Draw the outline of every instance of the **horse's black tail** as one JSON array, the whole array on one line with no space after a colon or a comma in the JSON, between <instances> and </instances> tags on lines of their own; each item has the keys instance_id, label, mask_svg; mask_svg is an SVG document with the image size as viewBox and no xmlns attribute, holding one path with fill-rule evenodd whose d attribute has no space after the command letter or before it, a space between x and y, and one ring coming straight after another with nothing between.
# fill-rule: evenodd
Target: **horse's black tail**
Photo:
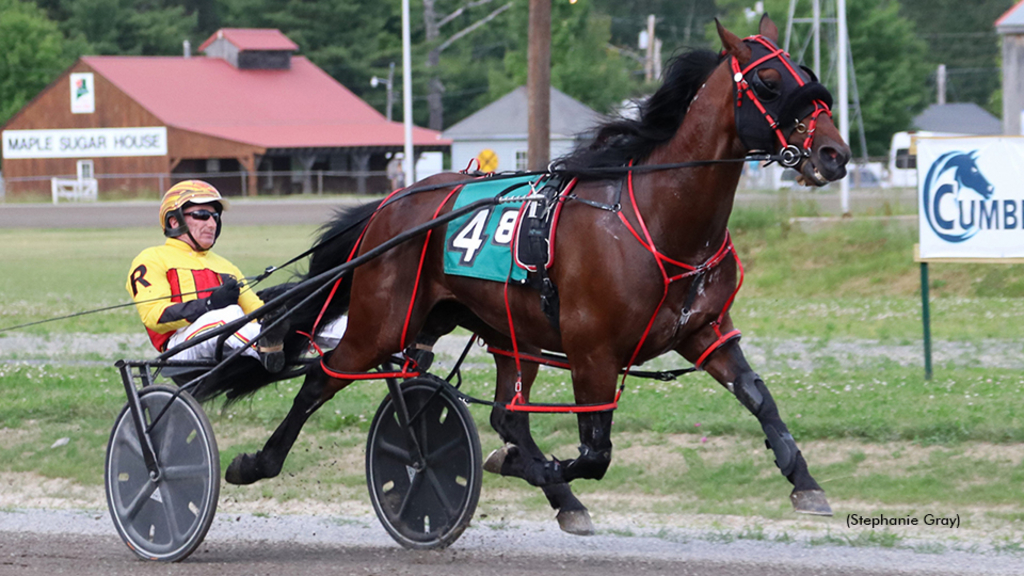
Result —
<instances>
[{"instance_id":1,"label":"horse's black tail","mask_svg":"<svg viewBox=\"0 0 1024 576\"><path fill-rule=\"evenodd\" d=\"M327 304L331 288L324 289L308 302L300 304L317 286L297 292L292 289L304 280L315 277L345 263L353 252L370 217L381 203L377 201L355 207L337 210L333 218L321 227L309 264L309 271L295 282L285 283L264 289L258 294L265 303L285 293L294 292L285 305L290 329L284 340L286 367L281 373L271 374L252 358L242 358L218 375L203 382L192 396L201 401L207 401L222 395L230 402L243 398L272 383L304 374L309 364L302 361L310 342L301 332L313 335L314 323L320 318L315 327L318 331L348 311L351 292L351 273L345 275Z\"/></svg>"}]
</instances>

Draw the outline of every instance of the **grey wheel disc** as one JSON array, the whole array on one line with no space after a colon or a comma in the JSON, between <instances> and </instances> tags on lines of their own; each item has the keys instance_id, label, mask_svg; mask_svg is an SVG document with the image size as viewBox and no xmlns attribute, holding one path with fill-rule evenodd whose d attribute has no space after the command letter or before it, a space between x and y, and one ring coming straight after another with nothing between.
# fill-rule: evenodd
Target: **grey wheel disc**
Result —
<instances>
[{"instance_id":1,"label":"grey wheel disc","mask_svg":"<svg viewBox=\"0 0 1024 576\"><path fill-rule=\"evenodd\" d=\"M395 404L390 396L382 402L371 425L366 452L367 483L375 512L389 534L403 547L415 549L434 549L447 547L456 540L470 523L478 501L481 485L481 450L475 424L465 404L440 386L432 377L419 377L402 384L403 395L412 419L411 426L425 457L425 463L415 462L411 456L408 432L398 422Z\"/></svg>"},{"instance_id":2,"label":"grey wheel disc","mask_svg":"<svg viewBox=\"0 0 1024 576\"><path fill-rule=\"evenodd\" d=\"M215 516L220 484L219 454L209 421L200 405L187 392L174 397L175 389L162 386L151 386L140 391L140 401L147 427L170 402L169 407L149 433L156 454L160 473L156 481L151 480L142 455L139 439L127 404L118 417L111 434L106 457L105 483L108 507L118 533L132 551L144 559L164 561L182 561L201 544Z\"/></svg>"}]
</instances>

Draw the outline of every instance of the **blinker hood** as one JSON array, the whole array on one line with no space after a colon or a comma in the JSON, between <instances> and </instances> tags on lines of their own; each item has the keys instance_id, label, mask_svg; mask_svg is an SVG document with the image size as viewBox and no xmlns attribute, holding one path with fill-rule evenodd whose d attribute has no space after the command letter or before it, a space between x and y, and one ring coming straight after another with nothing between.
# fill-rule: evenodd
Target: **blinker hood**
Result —
<instances>
[{"instance_id":1,"label":"blinker hood","mask_svg":"<svg viewBox=\"0 0 1024 576\"><path fill-rule=\"evenodd\" d=\"M743 40L752 51L750 62L764 61L747 71L743 78L750 87L749 92L760 101L765 110L776 122L778 126L771 126L751 98L751 94L742 89L739 82L734 81L735 117L737 132L744 146L749 150L774 151L780 144L774 128L778 127L787 141L798 122L815 111L815 101L821 101L831 110L832 97L827 88L821 84L809 69L796 65L790 61L788 66L780 59L789 57L784 52L769 58L773 51L760 41L747 39ZM758 71L772 69L779 73L781 85L777 92L770 91L758 75ZM799 75L799 80L793 74Z\"/></svg>"}]
</instances>

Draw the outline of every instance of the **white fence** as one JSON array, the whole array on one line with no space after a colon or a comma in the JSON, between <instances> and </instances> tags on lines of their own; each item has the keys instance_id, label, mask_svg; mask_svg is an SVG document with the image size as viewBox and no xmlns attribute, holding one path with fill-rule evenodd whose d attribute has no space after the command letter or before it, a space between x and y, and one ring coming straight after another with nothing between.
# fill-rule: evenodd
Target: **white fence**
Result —
<instances>
[{"instance_id":1,"label":"white fence","mask_svg":"<svg viewBox=\"0 0 1024 576\"><path fill-rule=\"evenodd\" d=\"M60 199L65 199L73 201L96 201L98 197L98 181L94 178L72 179L51 178L51 188L52 202L57 205Z\"/></svg>"},{"instance_id":2,"label":"white fence","mask_svg":"<svg viewBox=\"0 0 1024 576\"><path fill-rule=\"evenodd\" d=\"M246 171L223 172L116 174L93 174L92 178L79 178L72 174L0 178L0 201L4 201L4 189L9 200L22 195L37 196L48 193L55 203L59 200L94 200L100 195L106 198L131 197L157 198L174 183L188 179L199 179L208 181L229 196L251 196L249 175ZM391 191L391 183L385 171L341 171L313 170L308 172L286 171L261 171L256 173L256 195L331 194L354 193L381 194Z\"/></svg>"}]
</instances>

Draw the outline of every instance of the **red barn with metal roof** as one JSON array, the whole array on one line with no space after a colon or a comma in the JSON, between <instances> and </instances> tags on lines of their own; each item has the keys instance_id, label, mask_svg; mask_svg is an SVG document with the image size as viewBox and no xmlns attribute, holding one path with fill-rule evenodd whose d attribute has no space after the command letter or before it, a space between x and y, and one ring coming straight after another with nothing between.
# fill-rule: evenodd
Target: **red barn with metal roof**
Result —
<instances>
[{"instance_id":1,"label":"red barn with metal roof","mask_svg":"<svg viewBox=\"0 0 1024 576\"><path fill-rule=\"evenodd\" d=\"M303 56L292 55L299 48L278 30L225 28L202 44L203 57L84 56L3 126L3 171L9 195L49 192L51 176L72 175L87 161L98 179L101 194L120 189L129 195L161 191L175 181L200 173L225 174L222 178L207 175L226 193L255 195L258 190L281 192L310 191L312 176L331 179L329 188L359 192L384 190L389 186L384 173L389 154L402 151L404 134L401 123L390 121ZM413 132L415 151L444 151L451 145L435 131L416 127Z\"/></svg>"}]
</instances>

